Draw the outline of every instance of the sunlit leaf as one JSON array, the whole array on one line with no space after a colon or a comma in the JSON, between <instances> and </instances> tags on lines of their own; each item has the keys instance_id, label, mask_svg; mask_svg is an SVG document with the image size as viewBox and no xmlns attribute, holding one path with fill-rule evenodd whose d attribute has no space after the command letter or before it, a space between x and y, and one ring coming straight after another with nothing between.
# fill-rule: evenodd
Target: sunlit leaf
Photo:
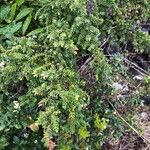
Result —
<instances>
[{"instance_id":1,"label":"sunlit leaf","mask_svg":"<svg viewBox=\"0 0 150 150\"><path fill-rule=\"evenodd\" d=\"M0 34L9 34L7 33L12 34L13 34L19 30L22 26L22 22L19 22L15 24L13 23L8 25L2 28L0 28Z\"/></svg>"},{"instance_id":2,"label":"sunlit leaf","mask_svg":"<svg viewBox=\"0 0 150 150\"><path fill-rule=\"evenodd\" d=\"M10 11L10 6L8 5L9 6L3 5L0 7L0 22L6 19L7 18Z\"/></svg>"},{"instance_id":3,"label":"sunlit leaf","mask_svg":"<svg viewBox=\"0 0 150 150\"><path fill-rule=\"evenodd\" d=\"M23 4L24 2L24 0L16 0L16 4L19 6Z\"/></svg>"},{"instance_id":4,"label":"sunlit leaf","mask_svg":"<svg viewBox=\"0 0 150 150\"><path fill-rule=\"evenodd\" d=\"M107 125L106 120L102 119L101 120L97 114L96 117L96 118L94 122L96 127L103 131L104 130L106 129Z\"/></svg>"},{"instance_id":5,"label":"sunlit leaf","mask_svg":"<svg viewBox=\"0 0 150 150\"><path fill-rule=\"evenodd\" d=\"M10 15L10 19L12 22L15 16L16 10L16 3L14 3L11 7Z\"/></svg>"},{"instance_id":6,"label":"sunlit leaf","mask_svg":"<svg viewBox=\"0 0 150 150\"><path fill-rule=\"evenodd\" d=\"M45 29L41 28L37 28L39 29L36 29L27 34L27 36L35 35L40 33Z\"/></svg>"},{"instance_id":7,"label":"sunlit leaf","mask_svg":"<svg viewBox=\"0 0 150 150\"><path fill-rule=\"evenodd\" d=\"M30 8L24 8L24 9L20 11L20 13L16 16L15 20L17 21L23 18L29 14L31 13L32 9Z\"/></svg>"},{"instance_id":8,"label":"sunlit leaf","mask_svg":"<svg viewBox=\"0 0 150 150\"><path fill-rule=\"evenodd\" d=\"M90 136L90 132L88 131L87 130L84 126L83 128L79 129L79 134L81 138L85 139Z\"/></svg>"},{"instance_id":9,"label":"sunlit leaf","mask_svg":"<svg viewBox=\"0 0 150 150\"><path fill-rule=\"evenodd\" d=\"M24 22L22 29L22 31L23 35L24 35L28 28L31 21L32 17L33 16L29 15Z\"/></svg>"}]
</instances>

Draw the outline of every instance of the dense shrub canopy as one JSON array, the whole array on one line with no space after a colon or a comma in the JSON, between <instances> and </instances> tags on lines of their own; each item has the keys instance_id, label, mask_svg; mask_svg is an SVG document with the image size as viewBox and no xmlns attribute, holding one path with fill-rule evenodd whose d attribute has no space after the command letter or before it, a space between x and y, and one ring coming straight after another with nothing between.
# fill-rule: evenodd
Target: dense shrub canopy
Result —
<instances>
[{"instance_id":1,"label":"dense shrub canopy","mask_svg":"<svg viewBox=\"0 0 150 150\"><path fill-rule=\"evenodd\" d=\"M2 1L0 5L0 118L0 149L26 150L31 149L40 150L46 148L53 150L55 146L60 150L66 150L83 149L94 150L99 149L113 129L114 135L119 136L119 129L123 127L119 119L113 115L114 111L107 101L113 99L113 92L111 85L116 74L112 67L105 56L107 50L111 47L117 51L121 49L121 53L125 53L126 51L144 53L149 53L150 45L150 38L147 32L142 32L141 24L147 21L150 14L150 2L146 0L141 1L129 0L117 1L119 0L53 0L12 0L8 1Z\"/></svg>"}]
</instances>

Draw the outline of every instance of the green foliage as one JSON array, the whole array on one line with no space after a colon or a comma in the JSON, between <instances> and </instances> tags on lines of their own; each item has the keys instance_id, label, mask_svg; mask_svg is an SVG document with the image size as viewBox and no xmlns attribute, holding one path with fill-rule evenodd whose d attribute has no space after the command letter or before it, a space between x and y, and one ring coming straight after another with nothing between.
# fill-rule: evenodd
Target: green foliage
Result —
<instances>
[{"instance_id":1,"label":"green foliage","mask_svg":"<svg viewBox=\"0 0 150 150\"><path fill-rule=\"evenodd\" d=\"M79 130L79 134L81 138L85 139L90 136L90 131L89 133L85 127L80 129Z\"/></svg>"},{"instance_id":2,"label":"green foliage","mask_svg":"<svg viewBox=\"0 0 150 150\"><path fill-rule=\"evenodd\" d=\"M11 35L15 34L18 30L19 32L22 27L22 33L25 34L26 30L27 30L29 25L31 21L32 13L32 8L27 8L24 6L21 5L25 2L24 1L20 1L18 0L12 4L11 3L9 4L0 6L0 35L7 36L8 34ZM26 18L25 21L22 19Z\"/></svg>"},{"instance_id":3,"label":"green foliage","mask_svg":"<svg viewBox=\"0 0 150 150\"><path fill-rule=\"evenodd\" d=\"M53 146L51 140L57 145L57 149L61 150L84 149L95 150L100 148L102 144L111 132L107 127L111 125L115 132L123 127L117 118L115 118L112 109L101 97L106 96L111 99L112 90L110 86L112 79L115 75L112 71L112 68L107 61L100 46L102 41L108 37L110 44L125 44L130 41L134 47L133 51L148 52L149 41L149 37L139 29L134 31L132 29L137 20L141 22L147 20L149 13L149 7L150 3L146 1L134 3L134 0L131 1L127 0L120 2L113 0L94 0L92 10L87 10L88 8L86 0L39 0L31 1L17 0L15 1L6 2L0 6L0 86L0 149L24 150L33 149L44 149L43 143L49 149ZM87 55L92 58L83 74L79 71L78 58ZM116 135L120 135L119 131Z\"/></svg>"},{"instance_id":4,"label":"green foliage","mask_svg":"<svg viewBox=\"0 0 150 150\"><path fill-rule=\"evenodd\" d=\"M97 114L94 122L96 127L103 131L104 130L107 128L107 124L105 119L103 119L101 120Z\"/></svg>"},{"instance_id":5,"label":"green foliage","mask_svg":"<svg viewBox=\"0 0 150 150\"><path fill-rule=\"evenodd\" d=\"M149 95L150 93L150 85L149 87L150 83L150 76L146 76L144 79L144 83L143 84L140 88L140 92L144 95Z\"/></svg>"},{"instance_id":6,"label":"green foliage","mask_svg":"<svg viewBox=\"0 0 150 150\"><path fill-rule=\"evenodd\" d=\"M148 34L149 33L145 33L140 30L137 30L136 35L135 33L135 38L133 43L135 48L137 52L142 52L140 53L144 52L148 54L149 52L150 38Z\"/></svg>"}]
</instances>

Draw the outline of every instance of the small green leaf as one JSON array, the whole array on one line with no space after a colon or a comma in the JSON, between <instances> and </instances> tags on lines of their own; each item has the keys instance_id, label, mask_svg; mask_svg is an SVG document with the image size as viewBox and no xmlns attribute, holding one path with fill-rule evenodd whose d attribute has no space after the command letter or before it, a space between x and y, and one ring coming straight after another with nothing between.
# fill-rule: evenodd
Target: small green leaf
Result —
<instances>
[{"instance_id":1,"label":"small green leaf","mask_svg":"<svg viewBox=\"0 0 150 150\"><path fill-rule=\"evenodd\" d=\"M22 29L22 31L23 35L24 35L28 28L31 21L32 17L33 16L29 15L24 22Z\"/></svg>"},{"instance_id":2,"label":"small green leaf","mask_svg":"<svg viewBox=\"0 0 150 150\"><path fill-rule=\"evenodd\" d=\"M79 134L81 138L85 139L90 136L90 132L88 131L87 131L86 127L81 128L79 130Z\"/></svg>"},{"instance_id":3,"label":"small green leaf","mask_svg":"<svg viewBox=\"0 0 150 150\"><path fill-rule=\"evenodd\" d=\"M19 6L23 4L24 2L24 0L16 0L16 4Z\"/></svg>"},{"instance_id":4,"label":"small green leaf","mask_svg":"<svg viewBox=\"0 0 150 150\"><path fill-rule=\"evenodd\" d=\"M15 20L17 21L23 18L32 12L32 9L30 8L23 8L25 9L21 10L19 14L17 15Z\"/></svg>"},{"instance_id":5,"label":"small green leaf","mask_svg":"<svg viewBox=\"0 0 150 150\"><path fill-rule=\"evenodd\" d=\"M43 32L44 29L43 28L39 28L37 29L36 29L27 34L27 36L35 35L40 33Z\"/></svg>"},{"instance_id":6,"label":"small green leaf","mask_svg":"<svg viewBox=\"0 0 150 150\"><path fill-rule=\"evenodd\" d=\"M5 139L5 135L4 138L2 135L0 138L1 138L0 141L0 146L4 148L6 146L10 144L8 143L6 137Z\"/></svg>"},{"instance_id":7,"label":"small green leaf","mask_svg":"<svg viewBox=\"0 0 150 150\"><path fill-rule=\"evenodd\" d=\"M65 145L59 150L71 150L71 147L68 145L65 146Z\"/></svg>"},{"instance_id":8,"label":"small green leaf","mask_svg":"<svg viewBox=\"0 0 150 150\"><path fill-rule=\"evenodd\" d=\"M19 22L16 24L13 23L6 26L2 28L0 28L0 34L13 34L19 30L22 26L22 22Z\"/></svg>"},{"instance_id":9,"label":"small green leaf","mask_svg":"<svg viewBox=\"0 0 150 150\"><path fill-rule=\"evenodd\" d=\"M96 115L96 118L94 122L96 127L103 131L104 130L106 129L107 125L107 124L105 119L100 119L98 115Z\"/></svg>"},{"instance_id":10,"label":"small green leaf","mask_svg":"<svg viewBox=\"0 0 150 150\"><path fill-rule=\"evenodd\" d=\"M10 6L2 5L0 8L0 22L6 19L10 11Z\"/></svg>"},{"instance_id":11,"label":"small green leaf","mask_svg":"<svg viewBox=\"0 0 150 150\"><path fill-rule=\"evenodd\" d=\"M10 19L12 22L15 16L16 10L16 3L14 3L11 7L10 15Z\"/></svg>"},{"instance_id":12,"label":"small green leaf","mask_svg":"<svg viewBox=\"0 0 150 150\"><path fill-rule=\"evenodd\" d=\"M10 27L10 32L13 33L17 32L21 27L22 26L22 22L19 22Z\"/></svg>"}]
</instances>

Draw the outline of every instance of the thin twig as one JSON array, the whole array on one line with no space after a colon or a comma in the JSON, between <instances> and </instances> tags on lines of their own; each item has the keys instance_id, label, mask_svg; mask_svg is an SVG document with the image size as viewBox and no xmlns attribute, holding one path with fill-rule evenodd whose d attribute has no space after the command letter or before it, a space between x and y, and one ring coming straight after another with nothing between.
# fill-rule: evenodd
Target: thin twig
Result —
<instances>
[{"instance_id":1,"label":"thin twig","mask_svg":"<svg viewBox=\"0 0 150 150\"><path fill-rule=\"evenodd\" d=\"M148 139L144 136L140 135L141 134L137 131L139 130L137 130L131 125L122 117L114 106L111 102L112 101L108 100L109 103L115 111L121 120L126 124L139 136L143 139L150 143L150 140Z\"/></svg>"},{"instance_id":2,"label":"thin twig","mask_svg":"<svg viewBox=\"0 0 150 150\"><path fill-rule=\"evenodd\" d=\"M92 57L89 57L80 68L78 71L79 72L83 72L86 68L87 64L92 60Z\"/></svg>"},{"instance_id":3,"label":"thin twig","mask_svg":"<svg viewBox=\"0 0 150 150\"><path fill-rule=\"evenodd\" d=\"M125 150L130 144L131 143L128 144L121 149L119 150Z\"/></svg>"},{"instance_id":4,"label":"thin twig","mask_svg":"<svg viewBox=\"0 0 150 150\"><path fill-rule=\"evenodd\" d=\"M139 72L142 76L145 75L149 75L149 73L140 67L136 64L132 62L126 58L123 58L124 61L128 64L129 64L133 65L135 70ZM115 55L104 55L106 56L113 57Z\"/></svg>"},{"instance_id":5,"label":"thin twig","mask_svg":"<svg viewBox=\"0 0 150 150\"><path fill-rule=\"evenodd\" d=\"M144 73L145 75L148 75L148 72L143 69L140 67L126 58L123 58L128 64L131 64L139 69L138 71L142 74ZM136 68L133 68L136 69ZM140 71L140 70L142 70ZM141 71L143 71L141 72ZM142 73L142 72L144 72Z\"/></svg>"},{"instance_id":6,"label":"thin twig","mask_svg":"<svg viewBox=\"0 0 150 150\"><path fill-rule=\"evenodd\" d=\"M83 71L86 67L88 63L92 60L93 54L92 56L88 58L85 62L80 68L78 71L79 72ZM108 42L109 38L108 36L107 39L101 44L100 48L101 48Z\"/></svg>"},{"instance_id":7,"label":"thin twig","mask_svg":"<svg viewBox=\"0 0 150 150\"><path fill-rule=\"evenodd\" d=\"M109 38L109 35L106 40L101 44L100 48L101 48L108 42Z\"/></svg>"}]
</instances>

